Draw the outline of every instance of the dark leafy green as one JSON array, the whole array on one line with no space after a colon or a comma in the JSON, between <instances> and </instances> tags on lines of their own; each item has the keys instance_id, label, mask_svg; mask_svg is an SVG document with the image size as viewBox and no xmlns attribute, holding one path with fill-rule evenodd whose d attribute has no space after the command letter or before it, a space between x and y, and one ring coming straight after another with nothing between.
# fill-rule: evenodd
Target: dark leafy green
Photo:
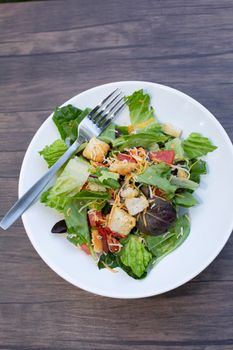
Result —
<instances>
[{"instance_id":1,"label":"dark leafy green","mask_svg":"<svg viewBox=\"0 0 233 350\"><path fill-rule=\"evenodd\" d=\"M173 205L168 201L158 197L154 197L153 202L151 199L150 206L144 211L139 213L137 217L137 228L143 233L153 235L159 235L167 231L172 224L173 224L176 219L177 214L175 209Z\"/></svg>"},{"instance_id":2,"label":"dark leafy green","mask_svg":"<svg viewBox=\"0 0 233 350\"><path fill-rule=\"evenodd\" d=\"M174 185L170 183L170 182L167 178L168 175L170 170L168 166L164 164L160 163L161 164L151 166L146 169L145 172L139 175L135 175L135 181L138 182L151 185L159 188L166 192L166 193L171 194L175 192L177 188L178 187Z\"/></svg>"},{"instance_id":3,"label":"dark leafy green","mask_svg":"<svg viewBox=\"0 0 233 350\"><path fill-rule=\"evenodd\" d=\"M189 192L185 192L187 191L181 193L177 193L173 199L174 204L184 207L191 207L197 205L198 203L197 199Z\"/></svg>"},{"instance_id":4,"label":"dark leafy green","mask_svg":"<svg viewBox=\"0 0 233 350\"><path fill-rule=\"evenodd\" d=\"M206 162L202 160L198 159L200 160L194 160L190 168L190 180L194 181L198 183L200 182L200 176L203 174L207 174Z\"/></svg>"},{"instance_id":5,"label":"dark leafy green","mask_svg":"<svg viewBox=\"0 0 233 350\"><path fill-rule=\"evenodd\" d=\"M194 191L197 189L198 185L197 183L188 179L176 177L177 176L172 176L170 181L172 185L176 186L178 188L188 189Z\"/></svg>"},{"instance_id":6,"label":"dark leafy green","mask_svg":"<svg viewBox=\"0 0 233 350\"><path fill-rule=\"evenodd\" d=\"M107 264L110 268L114 268L119 266L119 264L115 255L114 254L109 252L108 254L102 254L99 260L98 264L98 268L101 269L105 268Z\"/></svg>"},{"instance_id":7,"label":"dark leafy green","mask_svg":"<svg viewBox=\"0 0 233 350\"><path fill-rule=\"evenodd\" d=\"M66 201L66 202L64 210L65 221L67 226L68 232L68 239L73 242L72 243L80 245L84 243L90 244L91 240L89 231L89 227L87 217L87 209L85 206L85 201L81 201L77 199L71 198Z\"/></svg>"},{"instance_id":8,"label":"dark leafy green","mask_svg":"<svg viewBox=\"0 0 233 350\"><path fill-rule=\"evenodd\" d=\"M156 264L165 256L173 251L181 245L185 240L188 236L190 232L190 225L188 216L185 214L176 220L174 227L170 229L170 231L160 236L145 236L146 245L148 249L156 258Z\"/></svg>"},{"instance_id":9,"label":"dark leafy green","mask_svg":"<svg viewBox=\"0 0 233 350\"><path fill-rule=\"evenodd\" d=\"M89 113L90 109L88 108L82 111L82 110L71 105L66 105L68 106L58 107L56 108L53 115L53 120L59 131L62 139L64 140L68 139L72 142L76 141L77 135L77 127L84 117Z\"/></svg>"}]
</instances>

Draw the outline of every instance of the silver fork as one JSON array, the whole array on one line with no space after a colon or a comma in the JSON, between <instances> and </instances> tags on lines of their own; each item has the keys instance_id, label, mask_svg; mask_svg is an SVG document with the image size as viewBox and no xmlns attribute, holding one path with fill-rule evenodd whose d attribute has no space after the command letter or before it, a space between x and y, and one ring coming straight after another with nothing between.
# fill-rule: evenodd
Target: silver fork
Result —
<instances>
[{"instance_id":1,"label":"silver fork","mask_svg":"<svg viewBox=\"0 0 233 350\"><path fill-rule=\"evenodd\" d=\"M78 136L76 140L72 145L56 163L49 169L47 173L34 184L12 207L3 218L0 223L0 227L6 230L8 228L32 205L52 179L53 179L57 172L64 164L77 150L80 145L84 142L89 141L92 137L96 137L100 135L125 106L124 98L120 90L116 89L93 109L91 111L81 122L78 127Z\"/></svg>"}]
</instances>

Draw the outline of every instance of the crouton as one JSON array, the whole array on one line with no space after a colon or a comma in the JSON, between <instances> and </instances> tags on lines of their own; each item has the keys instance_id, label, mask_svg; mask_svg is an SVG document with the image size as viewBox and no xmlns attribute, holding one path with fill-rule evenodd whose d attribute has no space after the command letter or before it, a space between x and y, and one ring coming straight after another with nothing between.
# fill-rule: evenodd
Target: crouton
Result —
<instances>
[{"instance_id":1,"label":"crouton","mask_svg":"<svg viewBox=\"0 0 233 350\"><path fill-rule=\"evenodd\" d=\"M172 124L168 123L164 123L163 125L162 123L162 130L164 133L174 137L180 137L182 130L180 129L175 128Z\"/></svg>"},{"instance_id":2,"label":"crouton","mask_svg":"<svg viewBox=\"0 0 233 350\"><path fill-rule=\"evenodd\" d=\"M130 215L136 215L141 212L150 205L147 199L143 196L142 196L138 198L129 198L125 200L125 204L128 211Z\"/></svg>"},{"instance_id":3,"label":"crouton","mask_svg":"<svg viewBox=\"0 0 233 350\"><path fill-rule=\"evenodd\" d=\"M88 142L88 143L83 152L83 156L88 159L91 160L102 163L104 159L108 152L110 148L108 144L94 137Z\"/></svg>"},{"instance_id":4,"label":"crouton","mask_svg":"<svg viewBox=\"0 0 233 350\"><path fill-rule=\"evenodd\" d=\"M188 172L180 168L178 168L177 176L178 178L187 179L188 177Z\"/></svg>"},{"instance_id":5,"label":"crouton","mask_svg":"<svg viewBox=\"0 0 233 350\"><path fill-rule=\"evenodd\" d=\"M92 230L91 234L92 236L92 240L93 248L96 253L101 253L103 252L103 248L102 237L100 236L98 231L96 230Z\"/></svg>"},{"instance_id":6,"label":"crouton","mask_svg":"<svg viewBox=\"0 0 233 350\"><path fill-rule=\"evenodd\" d=\"M124 161L120 161L116 159L110 166L109 169L112 172L114 172L124 176L130 173L136 169L137 164L135 163Z\"/></svg>"},{"instance_id":7,"label":"crouton","mask_svg":"<svg viewBox=\"0 0 233 350\"><path fill-rule=\"evenodd\" d=\"M136 224L136 219L130 215L125 211L117 207L113 208L111 213L109 217L108 226L113 232L116 232L123 236L125 236L129 234L132 229Z\"/></svg>"},{"instance_id":8,"label":"crouton","mask_svg":"<svg viewBox=\"0 0 233 350\"><path fill-rule=\"evenodd\" d=\"M123 198L132 198L137 197L137 196L139 192L138 190L133 188L129 186L124 189L120 191L120 196Z\"/></svg>"}]
</instances>

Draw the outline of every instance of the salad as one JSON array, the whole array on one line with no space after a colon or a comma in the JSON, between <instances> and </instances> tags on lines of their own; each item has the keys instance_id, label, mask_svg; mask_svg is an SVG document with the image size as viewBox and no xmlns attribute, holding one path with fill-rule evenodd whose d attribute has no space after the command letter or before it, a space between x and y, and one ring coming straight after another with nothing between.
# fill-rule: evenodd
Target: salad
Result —
<instances>
[{"instance_id":1,"label":"salad","mask_svg":"<svg viewBox=\"0 0 233 350\"><path fill-rule=\"evenodd\" d=\"M94 258L99 269L106 268L111 271L118 267L122 268L128 275L136 279L143 279L153 266L183 243L190 233L190 220L186 209L199 204L194 193L200 183L201 175L208 173L206 163L201 157L217 149L210 140L199 133L193 132L185 139L181 139L181 130L168 123L160 123L155 116L154 108L150 104L150 96L142 89L125 98L131 125L121 126L110 124L98 138L94 138L80 146L76 153L61 169L53 185L41 195L41 202L63 214L64 218L53 226L52 233L65 233L68 240ZM82 110L71 105L54 109L53 120L59 131L61 138L49 145L39 152L50 168L77 138L77 125L90 112L89 108Z\"/></svg>"}]
</instances>

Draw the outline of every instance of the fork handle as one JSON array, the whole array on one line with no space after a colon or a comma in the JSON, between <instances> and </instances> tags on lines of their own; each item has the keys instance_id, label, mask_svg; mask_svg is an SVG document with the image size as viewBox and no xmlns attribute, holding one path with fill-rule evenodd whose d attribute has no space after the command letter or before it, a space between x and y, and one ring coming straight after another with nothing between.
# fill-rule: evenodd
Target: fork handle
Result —
<instances>
[{"instance_id":1,"label":"fork handle","mask_svg":"<svg viewBox=\"0 0 233 350\"><path fill-rule=\"evenodd\" d=\"M72 145L56 163L49 169L45 175L41 178L21 197L12 207L3 218L0 223L0 227L6 230L28 209L39 196L44 189L46 187L56 174L57 172L64 164L77 150L80 145L80 143L76 140Z\"/></svg>"}]
</instances>

